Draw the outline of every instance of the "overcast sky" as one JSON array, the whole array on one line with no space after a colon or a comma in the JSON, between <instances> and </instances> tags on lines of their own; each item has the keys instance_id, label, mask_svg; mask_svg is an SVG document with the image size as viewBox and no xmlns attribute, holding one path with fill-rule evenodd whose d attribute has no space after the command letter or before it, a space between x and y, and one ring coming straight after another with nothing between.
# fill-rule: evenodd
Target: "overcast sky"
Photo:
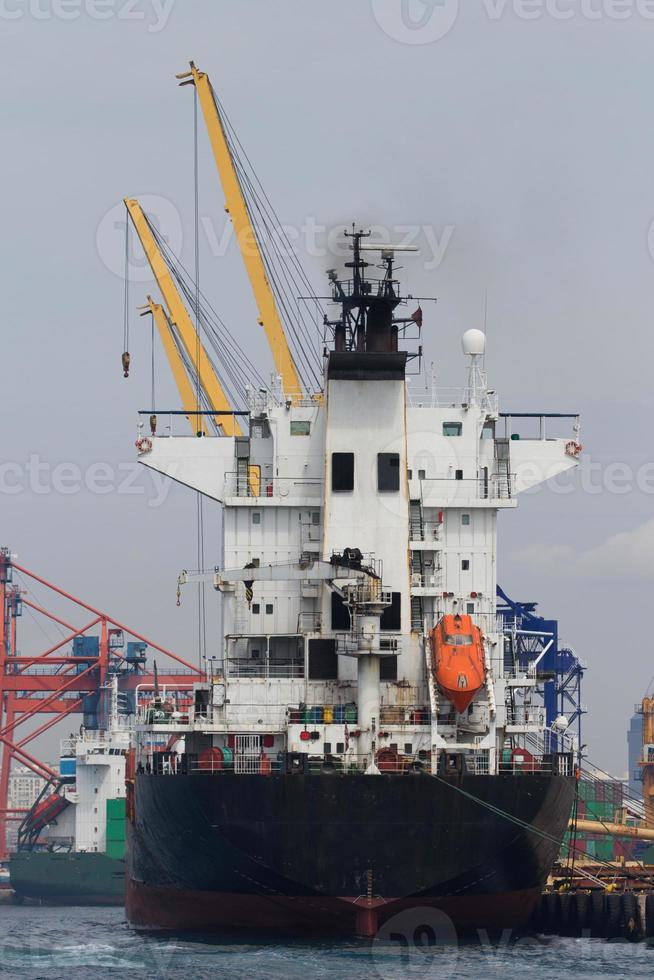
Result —
<instances>
[{"instance_id":1,"label":"overcast sky","mask_svg":"<svg viewBox=\"0 0 654 980\"><path fill-rule=\"evenodd\" d=\"M400 239L410 234L422 252L404 263L409 291L439 296L439 304L425 309L424 346L442 384L460 384L465 376L459 344L464 329L483 325L487 295L488 367L504 411L578 411L583 415L584 473L571 492L531 494L500 520L499 580L514 597L538 601L543 614L559 618L562 635L588 663L586 739L592 759L620 773L626 769L625 734L633 704L641 698L654 672L649 615L654 555L651 361L654 276L654 131L652 106L654 5L643 0L489 0L460 6L453 0L93 0L0 0L2 152L1 158L3 308L0 537L24 563L192 660L196 654L195 608L191 592L178 610L174 582L181 567L196 567L195 498L185 489L156 486L145 473L133 475L137 413L150 402L150 332L135 310L152 288L135 257L130 295L132 376L125 382L120 368L123 328L123 196L146 198L185 264L193 263L192 91L177 88L174 76L192 59L209 73L282 220L295 232L299 253L316 288L323 290L328 231L353 220L378 224ZM223 204L206 139L201 133L201 285L263 372L271 365L235 246L225 245ZM160 355L156 382L158 407L175 407L178 399ZM219 522L216 507L206 507L207 560L212 563ZM26 617L22 650L46 640Z\"/></svg>"}]
</instances>

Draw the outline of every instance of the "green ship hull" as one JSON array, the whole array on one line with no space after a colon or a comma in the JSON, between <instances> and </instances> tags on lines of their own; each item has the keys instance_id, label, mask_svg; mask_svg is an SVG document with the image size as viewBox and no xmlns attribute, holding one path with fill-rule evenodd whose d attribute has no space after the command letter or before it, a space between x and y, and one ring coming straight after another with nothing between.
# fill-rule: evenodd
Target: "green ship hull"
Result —
<instances>
[{"instance_id":1,"label":"green ship hull","mask_svg":"<svg viewBox=\"0 0 654 980\"><path fill-rule=\"evenodd\" d=\"M21 851L12 855L10 859L10 882L18 900L39 902L44 904L63 905L79 905L120 906L124 905L125 881L125 858L110 857L103 853Z\"/></svg>"}]
</instances>

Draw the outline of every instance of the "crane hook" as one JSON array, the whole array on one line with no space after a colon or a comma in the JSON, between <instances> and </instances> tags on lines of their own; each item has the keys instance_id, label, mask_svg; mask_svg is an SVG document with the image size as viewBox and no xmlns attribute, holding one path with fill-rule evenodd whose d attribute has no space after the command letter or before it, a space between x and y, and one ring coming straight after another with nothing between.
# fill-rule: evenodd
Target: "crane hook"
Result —
<instances>
[{"instance_id":1,"label":"crane hook","mask_svg":"<svg viewBox=\"0 0 654 980\"><path fill-rule=\"evenodd\" d=\"M126 350L122 355L122 366L124 375L124 379L129 377L130 357L130 353Z\"/></svg>"}]
</instances>

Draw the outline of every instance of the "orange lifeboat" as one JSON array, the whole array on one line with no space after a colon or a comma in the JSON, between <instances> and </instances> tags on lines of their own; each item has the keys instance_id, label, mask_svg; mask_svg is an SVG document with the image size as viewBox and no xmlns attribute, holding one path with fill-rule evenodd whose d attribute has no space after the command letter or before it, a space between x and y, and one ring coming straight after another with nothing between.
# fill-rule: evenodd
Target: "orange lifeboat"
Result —
<instances>
[{"instance_id":1,"label":"orange lifeboat","mask_svg":"<svg viewBox=\"0 0 654 980\"><path fill-rule=\"evenodd\" d=\"M465 712L480 690L484 687L486 675L483 639L481 631L474 623L469 615L445 615L430 634L432 654L432 665L435 680L444 696L451 701L459 713Z\"/></svg>"}]
</instances>

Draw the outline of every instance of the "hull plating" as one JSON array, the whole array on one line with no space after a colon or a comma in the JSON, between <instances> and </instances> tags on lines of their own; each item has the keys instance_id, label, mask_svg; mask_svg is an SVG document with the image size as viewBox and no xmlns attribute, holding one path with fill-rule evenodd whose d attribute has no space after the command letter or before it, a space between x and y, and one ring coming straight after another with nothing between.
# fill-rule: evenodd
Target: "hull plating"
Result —
<instances>
[{"instance_id":1,"label":"hull plating","mask_svg":"<svg viewBox=\"0 0 654 980\"><path fill-rule=\"evenodd\" d=\"M429 905L446 910L459 928L521 928L527 924L555 857L569 818L574 791L573 779L542 774L458 777L447 781L424 776L301 776L197 775L136 777L136 819L128 828L127 912L130 923L139 928L194 930L250 928L296 931L358 932L362 908L374 909L377 924L404 908ZM491 812L485 804L496 807L529 826L525 828Z\"/></svg>"}]
</instances>

